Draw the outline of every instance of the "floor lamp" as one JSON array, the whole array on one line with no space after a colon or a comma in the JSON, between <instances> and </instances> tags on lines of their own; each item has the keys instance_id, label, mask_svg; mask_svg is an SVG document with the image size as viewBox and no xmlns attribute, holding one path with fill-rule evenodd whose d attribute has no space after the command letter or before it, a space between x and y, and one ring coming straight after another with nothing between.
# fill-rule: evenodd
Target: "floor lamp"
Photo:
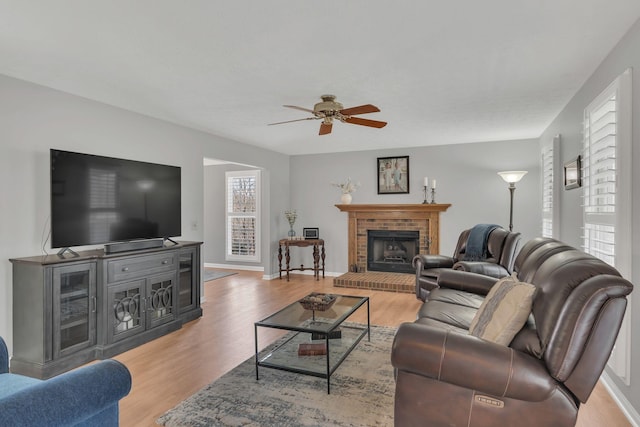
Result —
<instances>
[{"instance_id":1,"label":"floor lamp","mask_svg":"<svg viewBox=\"0 0 640 427\"><path fill-rule=\"evenodd\" d=\"M503 171L498 173L503 179L503 180L509 184L510 198L510 217L509 230L512 231L513 229L513 201L515 189L515 183L520 181L524 175L528 173L527 171Z\"/></svg>"}]
</instances>

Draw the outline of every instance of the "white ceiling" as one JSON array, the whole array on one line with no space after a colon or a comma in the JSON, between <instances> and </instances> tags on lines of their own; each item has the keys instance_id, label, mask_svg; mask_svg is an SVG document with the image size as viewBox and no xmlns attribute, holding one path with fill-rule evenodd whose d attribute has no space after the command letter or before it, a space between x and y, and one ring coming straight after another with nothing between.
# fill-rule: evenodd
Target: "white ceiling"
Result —
<instances>
[{"instance_id":1,"label":"white ceiling","mask_svg":"<svg viewBox=\"0 0 640 427\"><path fill-rule=\"evenodd\" d=\"M289 0L0 0L0 73L289 155L530 138L539 136L640 15L639 0L347 0L342 2ZM269 127L268 123L308 117L306 113L281 107L287 103L311 109L323 93L335 94L346 108L372 102L382 111L359 117L389 122L383 130L336 122L330 135L318 136L319 121L305 121Z\"/></svg>"}]
</instances>

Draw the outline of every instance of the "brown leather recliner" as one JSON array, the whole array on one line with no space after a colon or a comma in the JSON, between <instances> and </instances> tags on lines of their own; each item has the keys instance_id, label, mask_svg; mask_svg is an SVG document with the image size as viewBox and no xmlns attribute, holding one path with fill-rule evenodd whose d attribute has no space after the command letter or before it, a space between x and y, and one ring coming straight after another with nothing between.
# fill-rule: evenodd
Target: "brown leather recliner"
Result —
<instances>
[{"instance_id":1,"label":"brown leather recliner","mask_svg":"<svg viewBox=\"0 0 640 427\"><path fill-rule=\"evenodd\" d=\"M536 286L531 314L527 323L508 346L496 344L468 334L468 327L483 299L496 280L485 275L453 270L443 271L438 280L438 286L419 310L417 322L402 324L395 335L391 359L397 373L395 401L395 426L494 426L498 425L537 426L574 426L580 404L587 401L606 364L614 345L627 304L626 297L634 288L614 268L596 258L553 239L537 238L525 244L514 264L518 279Z\"/></svg>"},{"instance_id":2,"label":"brown leather recliner","mask_svg":"<svg viewBox=\"0 0 640 427\"><path fill-rule=\"evenodd\" d=\"M464 230L459 237L453 256L422 254L416 255L412 261L416 271L416 297L423 301L427 300L430 291L436 288L439 275L444 270L452 269L473 272L498 278L510 275L513 271L515 258L518 252L521 237L519 232L511 232L501 227L493 229L489 234L486 244L487 253L484 259L477 261L465 260L467 249L467 245L471 229Z\"/></svg>"}]
</instances>

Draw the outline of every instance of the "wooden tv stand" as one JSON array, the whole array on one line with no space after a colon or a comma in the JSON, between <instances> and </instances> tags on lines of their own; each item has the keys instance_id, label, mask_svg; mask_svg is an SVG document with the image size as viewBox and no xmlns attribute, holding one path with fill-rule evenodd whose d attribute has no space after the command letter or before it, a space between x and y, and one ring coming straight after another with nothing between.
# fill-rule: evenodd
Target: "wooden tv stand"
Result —
<instances>
[{"instance_id":1,"label":"wooden tv stand","mask_svg":"<svg viewBox=\"0 0 640 427\"><path fill-rule=\"evenodd\" d=\"M103 249L78 252L77 256L63 254L11 259L13 266L13 355L10 371L38 378L49 378L93 360L111 357L178 329L184 323L202 316L200 304L201 279L200 242L181 242L171 246L105 255Z\"/></svg>"}]
</instances>

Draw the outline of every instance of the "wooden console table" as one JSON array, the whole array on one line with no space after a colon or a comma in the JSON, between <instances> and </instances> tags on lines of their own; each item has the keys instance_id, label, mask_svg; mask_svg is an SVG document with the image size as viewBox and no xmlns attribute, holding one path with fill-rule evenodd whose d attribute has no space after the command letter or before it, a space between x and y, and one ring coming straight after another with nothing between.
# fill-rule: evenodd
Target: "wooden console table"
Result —
<instances>
[{"instance_id":1,"label":"wooden console table","mask_svg":"<svg viewBox=\"0 0 640 427\"><path fill-rule=\"evenodd\" d=\"M325 275L325 256L324 239L307 239L303 240L281 239L279 242L278 256L279 264L279 276L282 280L282 272L286 271L287 282L290 278L289 272L293 270L300 270L298 271L310 270L314 270L314 276L318 281L320 270L324 279ZM290 268L290 246L301 247L313 246L313 257L314 263L313 267L305 267L301 264L299 268ZM285 248L284 255L286 263L286 268L282 269L283 247Z\"/></svg>"}]
</instances>

